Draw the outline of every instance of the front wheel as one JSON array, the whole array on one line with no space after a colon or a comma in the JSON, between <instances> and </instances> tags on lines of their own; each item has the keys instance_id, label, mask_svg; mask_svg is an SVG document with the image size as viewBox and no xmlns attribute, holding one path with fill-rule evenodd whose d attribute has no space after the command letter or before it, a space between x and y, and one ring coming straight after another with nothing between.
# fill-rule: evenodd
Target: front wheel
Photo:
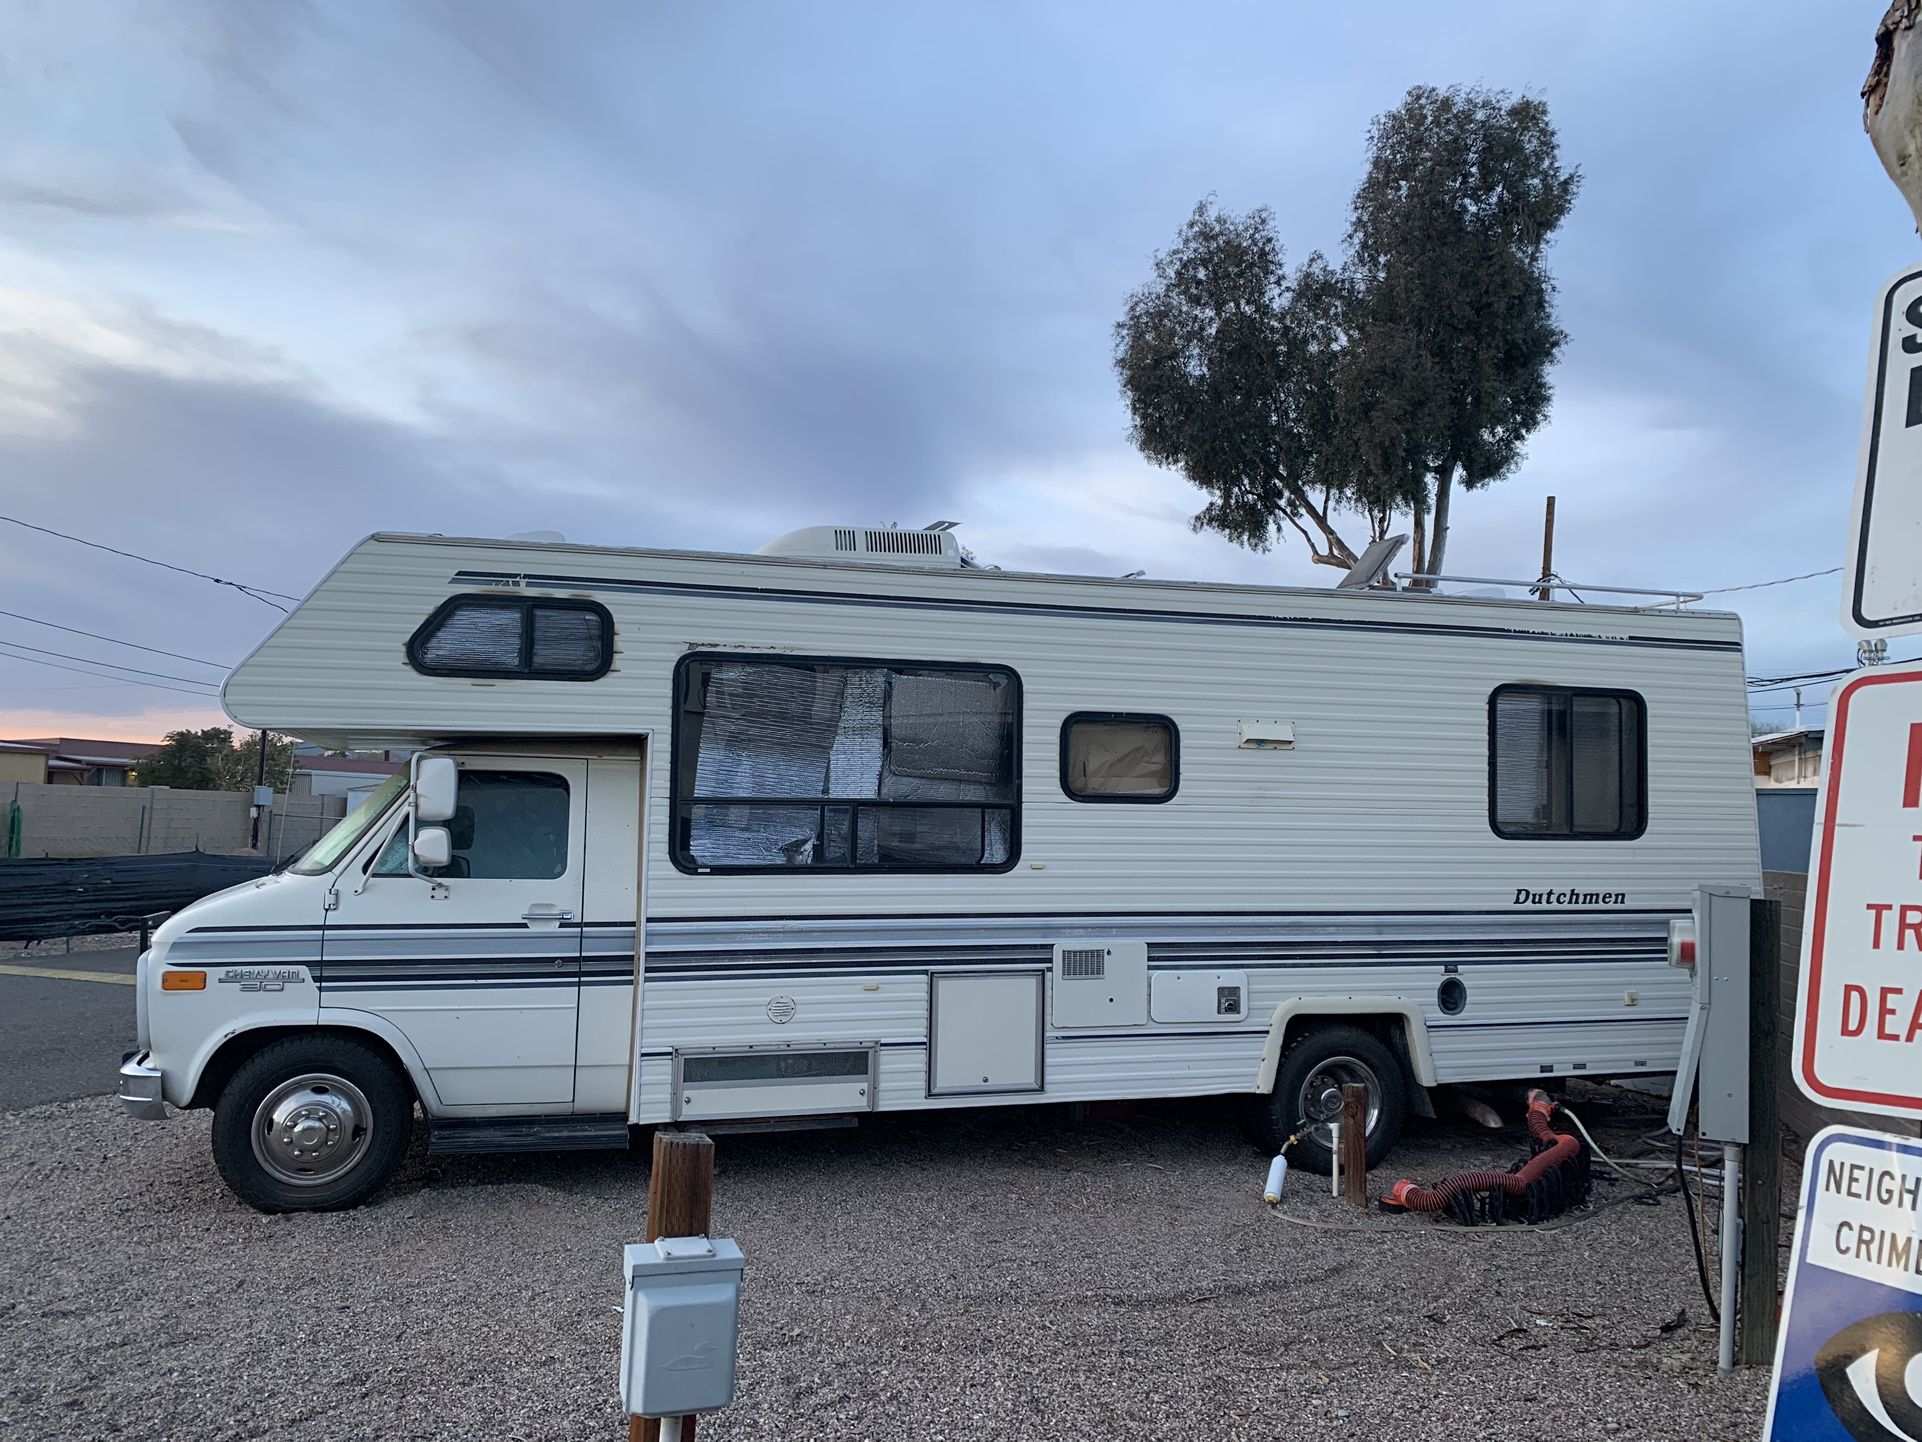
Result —
<instances>
[{"instance_id":1,"label":"front wheel","mask_svg":"<svg viewBox=\"0 0 1922 1442\"><path fill-rule=\"evenodd\" d=\"M360 1204L389 1181L406 1153L412 1129L412 1096L404 1077L387 1057L363 1043L339 1036L292 1037L268 1045L237 1069L216 1103L212 1137L214 1161L225 1183L243 1201L263 1212L343 1210Z\"/></svg>"},{"instance_id":2,"label":"front wheel","mask_svg":"<svg viewBox=\"0 0 1922 1442\"><path fill-rule=\"evenodd\" d=\"M1276 1151L1292 1133L1299 1137L1289 1154L1291 1164L1326 1176L1334 1166L1334 1127L1342 1112L1342 1086L1360 1082L1367 1090L1367 1163L1371 1169L1383 1160L1401 1131L1405 1112L1406 1087L1402 1069L1389 1047L1372 1034L1352 1025L1313 1026L1291 1042L1279 1061L1272 1093L1253 1098L1256 1140Z\"/></svg>"}]
</instances>

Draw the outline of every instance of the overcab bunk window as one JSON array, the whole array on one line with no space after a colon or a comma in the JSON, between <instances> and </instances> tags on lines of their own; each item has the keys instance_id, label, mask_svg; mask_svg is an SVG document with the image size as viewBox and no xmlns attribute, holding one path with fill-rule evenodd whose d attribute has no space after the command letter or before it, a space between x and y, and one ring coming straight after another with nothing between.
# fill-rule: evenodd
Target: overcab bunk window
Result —
<instances>
[{"instance_id":1,"label":"overcab bunk window","mask_svg":"<svg viewBox=\"0 0 1922 1442\"><path fill-rule=\"evenodd\" d=\"M581 599L483 595L455 597L443 603L410 638L406 651L412 669L429 675L486 678L524 677L533 679L592 680L604 675L611 666L613 631L612 617L600 603Z\"/></svg>"},{"instance_id":2,"label":"overcab bunk window","mask_svg":"<svg viewBox=\"0 0 1922 1442\"><path fill-rule=\"evenodd\" d=\"M677 670L672 858L683 871L838 870L958 871L1008 869L1018 857L1018 743L1020 689L1014 672L997 667L705 656L684 658Z\"/></svg>"},{"instance_id":3,"label":"overcab bunk window","mask_svg":"<svg viewBox=\"0 0 1922 1442\"><path fill-rule=\"evenodd\" d=\"M1178 784L1178 737L1174 722L1165 716L1083 712L1070 715L1063 723L1061 738L1061 778L1064 791L1072 799L1083 802L1158 803L1172 799Z\"/></svg>"},{"instance_id":4,"label":"overcab bunk window","mask_svg":"<svg viewBox=\"0 0 1922 1442\"><path fill-rule=\"evenodd\" d=\"M1630 692L1515 685L1497 688L1490 700L1490 807L1492 828L1503 838L1536 840L1608 840L1638 838L1646 826L1645 702Z\"/></svg>"}]
</instances>

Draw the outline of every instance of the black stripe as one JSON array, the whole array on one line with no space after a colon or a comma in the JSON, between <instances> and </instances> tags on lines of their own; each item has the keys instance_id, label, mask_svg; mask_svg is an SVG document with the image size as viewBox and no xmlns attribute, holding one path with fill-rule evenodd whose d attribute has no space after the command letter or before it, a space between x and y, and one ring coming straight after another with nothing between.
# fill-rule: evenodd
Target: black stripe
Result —
<instances>
[{"instance_id":1,"label":"black stripe","mask_svg":"<svg viewBox=\"0 0 1922 1442\"><path fill-rule=\"evenodd\" d=\"M1605 637L1542 631L1526 627L1399 620L1334 619L1281 614L1224 614L1216 612L1004 600L961 601L900 595L861 595L778 586L752 586L533 573L463 570L451 577L450 585L513 581L553 587L661 594L709 595L756 600L783 600L874 609L912 609L981 614L1011 614L1094 617L1164 623L1317 630L1351 633L1442 635L1473 638L1504 637L1565 643L1740 653L1740 642L1646 637Z\"/></svg>"}]
</instances>

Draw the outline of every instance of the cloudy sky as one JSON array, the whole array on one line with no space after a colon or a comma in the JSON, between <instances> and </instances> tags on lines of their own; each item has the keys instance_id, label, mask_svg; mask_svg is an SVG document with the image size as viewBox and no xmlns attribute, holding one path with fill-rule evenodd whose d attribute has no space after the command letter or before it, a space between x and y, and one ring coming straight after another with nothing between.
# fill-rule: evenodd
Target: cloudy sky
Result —
<instances>
[{"instance_id":1,"label":"cloudy sky","mask_svg":"<svg viewBox=\"0 0 1922 1442\"><path fill-rule=\"evenodd\" d=\"M548 528L584 542L748 549L797 524L959 521L981 558L1015 568L1328 585L1298 545L1259 556L1187 530L1198 494L1133 454L1109 360L1111 323L1196 199L1272 207L1293 253L1337 248L1369 121L1415 84L1481 83L1545 96L1585 185L1553 256L1568 333L1552 416L1516 477L1457 504L1451 570L1533 575L1544 495L1558 495L1557 570L1578 582L1699 588L1743 585L1839 564L1875 289L1919 244L1860 127L1858 92L1882 4L1728 4L1230 4L704 5L2 0L0 32L0 514L297 596L354 540L377 529L493 534ZM278 615L243 594L0 522L1 735L149 736L220 719L209 685ZM1747 618L1751 673L1803 671L1850 660L1831 577L1727 597ZM163 658L20 619L31 617L196 658ZM108 681L97 660L161 674Z\"/></svg>"}]
</instances>

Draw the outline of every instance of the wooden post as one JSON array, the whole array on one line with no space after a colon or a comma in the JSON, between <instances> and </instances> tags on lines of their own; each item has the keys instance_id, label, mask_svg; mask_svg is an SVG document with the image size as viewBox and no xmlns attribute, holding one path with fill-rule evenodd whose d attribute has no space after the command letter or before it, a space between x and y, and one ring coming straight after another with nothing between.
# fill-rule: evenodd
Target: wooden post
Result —
<instances>
[{"instance_id":1,"label":"wooden post","mask_svg":"<svg viewBox=\"0 0 1922 1442\"><path fill-rule=\"evenodd\" d=\"M1777 1045L1781 979L1781 905L1777 900L1757 899L1751 901L1750 939L1749 1134L1740 1201L1742 1236L1736 1352L1738 1366L1772 1366L1778 1320L1777 1293L1782 1138L1779 1117Z\"/></svg>"},{"instance_id":2,"label":"wooden post","mask_svg":"<svg viewBox=\"0 0 1922 1442\"><path fill-rule=\"evenodd\" d=\"M710 1233L714 1170L714 1147L711 1139L702 1133L656 1131L653 1138L652 1163L649 1184L645 1241L654 1241L664 1236L704 1236ZM630 1416L628 1420L628 1442L658 1442L661 1426L659 1419ZM694 1442L696 1418L690 1416L683 1421L680 1437L686 1442Z\"/></svg>"},{"instance_id":3,"label":"wooden post","mask_svg":"<svg viewBox=\"0 0 1922 1442\"><path fill-rule=\"evenodd\" d=\"M1552 574L1553 535L1555 518L1556 499L1553 495L1546 497L1542 561L1540 575L1542 583L1536 590L1537 599L1546 601L1553 599L1553 592L1546 579Z\"/></svg>"},{"instance_id":4,"label":"wooden post","mask_svg":"<svg viewBox=\"0 0 1922 1442\"><path fill-rule=\"evenodd\" d=\"M1366 1084L1350 1082L1342 1086L1342 1116L1340 1138L1341 1155L1340 1162L1344 1187L1344 1199L1351 1205L1365 1209L1367 1205L1367 1167L1366 1156L1367 1134L1368 1090Z\"/></svg>"}]
</instances>

